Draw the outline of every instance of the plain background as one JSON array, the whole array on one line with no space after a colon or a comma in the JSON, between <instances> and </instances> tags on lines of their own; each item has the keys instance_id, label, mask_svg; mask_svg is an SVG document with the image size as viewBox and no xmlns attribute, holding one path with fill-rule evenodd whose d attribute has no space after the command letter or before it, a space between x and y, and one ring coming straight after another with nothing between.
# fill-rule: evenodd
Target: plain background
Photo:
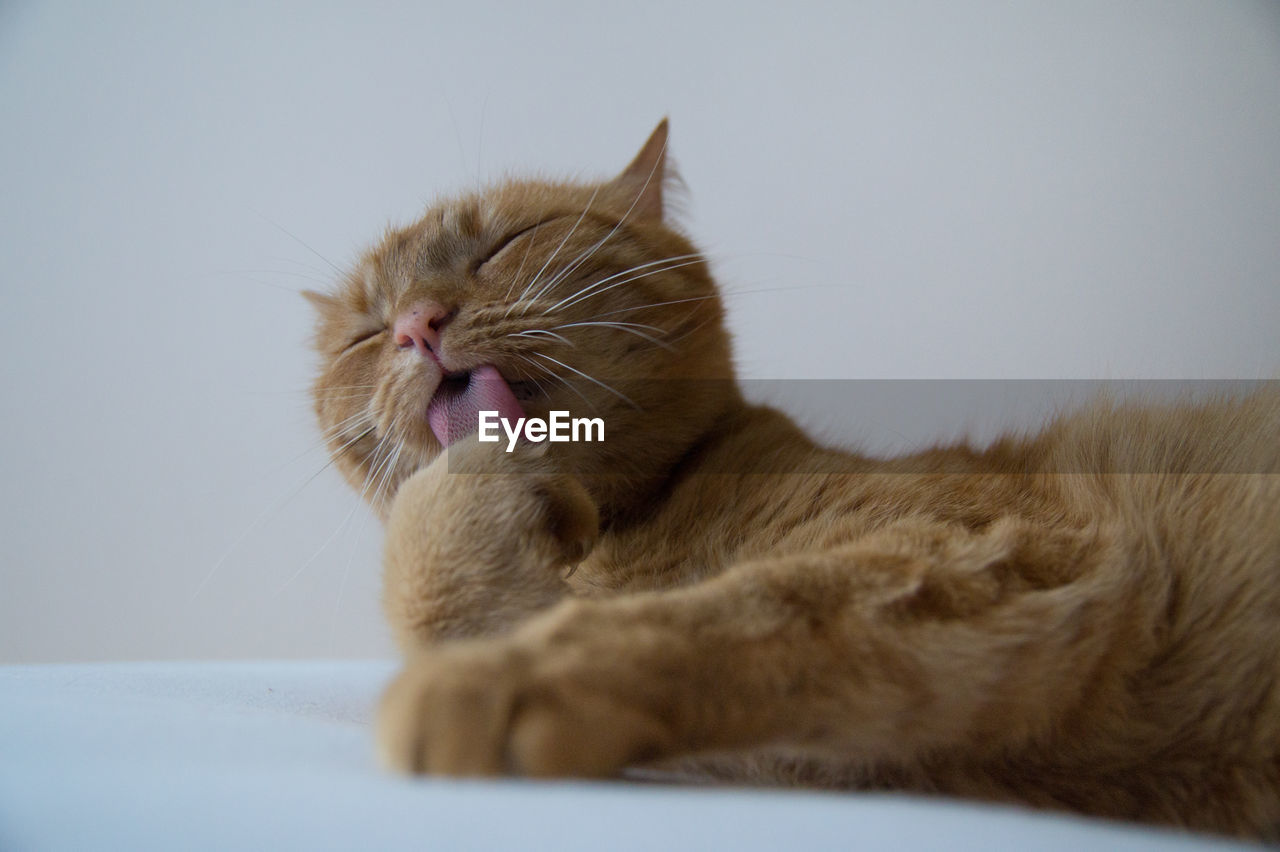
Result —
<instances>
[{"instance_id":1,"label":"plain background","mask_svg":"<svg viewBox=\"0 0 1280 852\"><path fill-rule=\"evenodd\" d=\"M882 3L403 3L116 3L0 4L0 272L3 276L3 449L0 453L0 661L382 655L392 650L378 610L378 524L324 465L305 392L314 363L307 346L311 316L297 289L325 286L387 222L410 222L433 195L516 173L603 177L622 167L662 115L672 118L672 151L689 190L682 219L726 287L743 375L779 378L1254 378L1275 376L1280 356L1280 5L1270 0L1027 3L886 2ZM875 441L904 434L867 415L818 427ZM925 437L954 429L940 418L908 425Z\"/></svg>"}]
</instances>

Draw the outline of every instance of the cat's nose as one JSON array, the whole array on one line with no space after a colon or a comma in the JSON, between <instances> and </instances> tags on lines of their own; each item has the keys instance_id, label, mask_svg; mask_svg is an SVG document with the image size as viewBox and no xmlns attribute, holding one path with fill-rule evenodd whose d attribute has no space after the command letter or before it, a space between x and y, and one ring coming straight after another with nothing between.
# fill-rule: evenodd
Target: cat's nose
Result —
<instances>
[{"instance_id":1,"label":"cat's nose","mask_svg":"<svg viewBox=\"0 0 1280 852\"><path fill-rule=\"evenodd\" d=\"M402 311L396 318L393 325L394 340L397 346L402 349L415 348L423 357L439 350L441 331L456 312L432 300L422 300L411 305Z\"/></svg>"}]
</instances>

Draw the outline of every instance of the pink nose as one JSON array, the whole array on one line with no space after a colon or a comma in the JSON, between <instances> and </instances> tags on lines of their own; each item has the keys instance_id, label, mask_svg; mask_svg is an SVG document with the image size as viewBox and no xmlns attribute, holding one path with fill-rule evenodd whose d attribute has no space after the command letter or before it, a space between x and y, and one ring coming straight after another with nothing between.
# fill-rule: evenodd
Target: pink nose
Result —
<instances>
[{"instance_id":1,"label":"pink nose","mask_svg":"<svg viewBox=\"0 0 1280 852\"><path fill-rule=\"evenodd\" d=\"M402 349L413 348L425 356L439 351L441 330L452 317L454 312L431 300L423 300L408 307L397 316L393 325L394 338L396 345Z\"/></svg>"}]
</instances>

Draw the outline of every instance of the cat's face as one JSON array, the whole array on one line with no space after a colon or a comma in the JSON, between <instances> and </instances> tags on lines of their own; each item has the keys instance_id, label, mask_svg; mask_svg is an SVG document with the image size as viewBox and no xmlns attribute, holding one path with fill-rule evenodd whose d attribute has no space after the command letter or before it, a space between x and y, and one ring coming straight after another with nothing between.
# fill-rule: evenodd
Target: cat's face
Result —
<instances>
[{"instance_id":1,"label":"cat's face","mask_svg":"<svg viewBox=\"0 0 1280 852\"><path fill-rule=\"evenodd\" d=\"M323 368L313 387L315 408L331 452L347 480L381 511L402 480L435 458L452 435L475 430L475 396L505 412L510 405L530 416L544 417L553 409L605 420L605 442L549 446L581 469L624 478L651 476L678 457L710 425L731 393L728 339L722 327L722 307L702 256L661 220L666 126L663 122L633 163L613 181L597 184L563 184L534 181L506 182L484 192L438 203L416 224L389 232L331 294L307 294L319 311L317 341Z\"/></svg>"}]
</instances>

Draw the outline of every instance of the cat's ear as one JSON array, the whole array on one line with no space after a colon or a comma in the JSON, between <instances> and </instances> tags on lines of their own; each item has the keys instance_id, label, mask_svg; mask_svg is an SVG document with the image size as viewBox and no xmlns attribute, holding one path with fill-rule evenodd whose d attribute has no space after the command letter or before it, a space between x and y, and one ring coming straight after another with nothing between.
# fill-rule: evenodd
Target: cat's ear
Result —
<instances>
[{"instance_id":1,"label":"cat's ear","mask_svg":"<svg viewBox=\"0 0 1280 852\"><path fill-rule=\"evenodd\" d=\"M322 293L310 290L302 290L301 294L317 311L322 314L338 305L338 301L335 297Z\"/></svg>"},{"instance_id":2,"label":"cat's ear","mask_svg":"<svg viewBox=\"0 0 1280 852\"><path fill-rule=\"evenodd\" d=\"M624 195L633 198L632 216L638 218L663 219L663 188L667 177L666 156L668 133L668 122L665 117L657 126L634 159L612 182Z\"/></svg>"}]
</instances>

